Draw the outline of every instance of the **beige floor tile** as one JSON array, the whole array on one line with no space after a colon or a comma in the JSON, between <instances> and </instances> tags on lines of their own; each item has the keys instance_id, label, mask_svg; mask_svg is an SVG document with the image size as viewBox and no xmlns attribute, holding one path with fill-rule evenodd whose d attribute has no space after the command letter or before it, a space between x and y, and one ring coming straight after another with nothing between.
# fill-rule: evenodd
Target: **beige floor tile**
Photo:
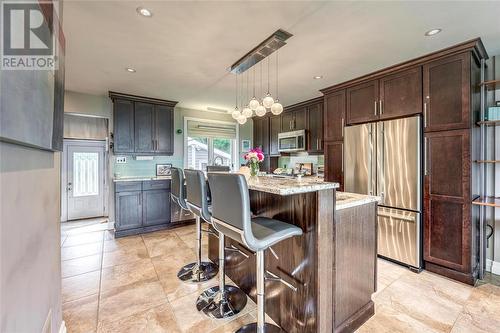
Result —
<instances>
[{"instance_id":1,"label":"beige floor tile","mask_svg":"<svg viewBox=\"0 0 500 333\"><path fill-rule=\"evenodd\" d=\"M63 317L66 327L68 333L84 333L95 332L97 327L97 323L98 295L94 295L86 297L68 303L64 303L62 307L63 311Z\"/></svg>"},{"instance_id":2,"label":"beige floor tile","mask_svg":"<svg viewBox=\"0 0 500 333\"><path fill-rule=\"evenodd\" d=\"M243 326L251 323L256 321L255 317L252 314L248 313L231 321L209 332L212 333L233 333Z\"/></svg>"},{"instance_id":3,"label":"beige floor tile","mask_svg":"<svg viewBox=\"0 0 500 333\"><path fill-rule=\"evenodd\" d=\"M74 228L69 229L66 231L68 235L74 235L91 232L102 231L108 230L108 226L107 219L106 221L86 226L85 226Z\"/></svg>"},{"instance_id":4,"label":"beige floor tile","mask_svg":"<svg viewBox=\"0 0 500 333\"><path fill-rule=\"evenodd\" d=\"M491 285L483 285L473 290L471 295L465 304L464 308L453 328L451 333L468 332L489 332L493 333L500 332L500 287L495 286Z\"/></svg>"},{"instance_id":5,"label":"beige floor tile","mask_svg":"<svg viewBox=\"0 0 500 333\"><path fill-rule=\"evenodd\" d=\"M128 285L132 285L142 281L156 281L158 278L150 258L146 259L141 259L137 261L105 268L102 270L101 285L101 292L105 292L115 288L125 287Z\"/></svg>"},{"instance_id":6,"label":"beige floor tile","mask_svg":"<svg viewBox=\"0 0 500 333\"><path fill-rule=\"evenodd\" d=\"M196 226L195 224L191 224L189 225L173 229L171 230L179 236L187 234L194 233L196 230Z\"/></svg>"},{"instance_id":7,"label":"beige floor tile","mask_svg":"<svg viewBox=\"0 0 500 333\"><path fill-rule=\"evenodd\" d=\"M165 303L167 299L161 285L157 280L151 281L148 280L126 285L122 287L112 289L101 293L98 319L104 323L122 319Z\"/></svg>"},{"instance_id":8,"label":"beige floor tile","mask_svg":"<svg viewBox=\"0 0 500 333\"><path fill-rule=\"evenodd\" d=\"M393 318L397 322L409 323L413 327L418 327L425 326L427 331L445 332L449 332L462 309L464 303L470 295L472 288L463 284L452 281L427 272L423 272L419 274L408 273L403 275L397 280L373 297L377 306L377 311L383 311L383 318ZM413 325L414 321L418 321L418 325ZM400 326L395 325L396 328Z\"/></svg>"},{"instance_id":9,"label":"beige floor tile","mask_svg":"<svg viewBox=\"0 0 500 333\"><path fill-rule=\"evenodd\" d=\"M115 265L119 265L127 263L130 263L138 261L142 259L148 259L149 257L146 247L142 244L129 249L125 247L118 250L103 253L103 267L110 267Z\"/></svg>"},{"instance_id":10,"label":"beige floor tile","mask_svg":"<svg viewBox=\"0 0 500 333\"><path fill-rule=\"evenodd\" d=\"M186 246L195 251L197 246L196 233L194 232L190 233L188 233L179 235L179 238L184 242L185 246ZM202 243L203 251L206 252L208 248L208 238L207 234L203 233L202 236Z\"/></svg>"},{"instance_id":11,"label":"beige floor tile","mask_svg":"<svg viewBox=\"0 0 500 333\"><path fill-rule=\"evenodd\" d=\"M63 278L69 277L98 270L100 270L101 266L101 254L96 254L98 255L93 255L80 258L73 259L62 261L61 265L62 277Z\"/></svg>"},{"instance_id":12,"label":"beige floor tile","mask_svg":"<svg viewBox=\"0 0 500 333\"><path fill-rule=\"evenodd\" d=\"M96 232L92 232L74 235L68 235L67 239L64 242L63 247L66 247L79 245L92 243L101 242L103 241L104 234L101 230Z\"/></svg>"},{"instance_id":13,"label":"beige floor tile","mask_svg":"<svg viewBox=\"0 0 500 333\"><path fill-rule=\"evenodd\" d=\"M105 333L114 333L118 332L123 333L136 333L140 332L155 333L182 333L178 326L172 310L168 303L164 303L164 304L140 313L116 321L105 323L100 322L98 326L98 332Z\"/></svg>"},{"instance_id":14,"label":"beige floor tile","mask_svg":"<svg viewBox=\"0 0 500 333\"><path fill-rule=\"evenodd\" d=\"M143 239L146 246L148 250L150 257L165 255L175 252L185 250L186 248L185 244L182 241L174 232L170 231L161 232L148 234L143 235Z\"/></svg>"},{"instance_id":15,"label":"beige floor tile","mask_svg":"<svg viewBox=\"0 0 500 333\"><path fill-rule=\"evenodd\" d=\"M63 303L99 293L99 284L101 272L98 270L93 272L82 274L62 279L62 301Z\"/></svg>"},{"instance_id":16,"label":"beige floor tile","mask_svg":"<svg viewBox=\"0 0 500 333\"><path fill-rule=\"evenodd\" d=\"M378 293L395 281L405 273L411 273L407 268L383 259L377 259L377 269L378 273L377 278L377 293Z\"/></svg>"},{"instance_id":17,"label":"beige floor tile","mask_svg":"<svg viewBox=\"0 0 500 333\"><path fill-rule=\"evenodd\" d=\"M110 252L118 250L129 250L139 248L144 248L144 243L141 236L128 236L120 238L107 240L104 241L104 252Z\"/></svg>"},{"instance_id":18,"label":"beige floor tile","mask_svg":"<svg viewBox=\"0 0 500 333\"><path fill-rule=\"evenodd\" d=\"M78 258L96 254L101 254L103 246L102 242L97 243L92 243L67 247L63 247L61 250L61 260L66 260Z\"/></svg>"}]
</instances>

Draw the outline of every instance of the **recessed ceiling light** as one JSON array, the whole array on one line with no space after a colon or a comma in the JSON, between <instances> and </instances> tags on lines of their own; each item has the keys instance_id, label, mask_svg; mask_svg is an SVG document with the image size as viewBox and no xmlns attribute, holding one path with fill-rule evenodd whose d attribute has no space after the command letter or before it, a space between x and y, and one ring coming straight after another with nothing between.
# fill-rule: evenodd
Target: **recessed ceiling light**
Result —
<instances>
[{"instance_id":1,"label":"recessed ceiling light","mask_svg":"<svg viewBox=\"0 0 500 333\"><path fill-rule=\"evenodd\" d=\"M433 29L426 32L425 35L426 36L432 36L437 34L441 32L443 30L438 28L437 29Z\"/></svg>"},{"instance_id":2,"label":"recessed ceiling light","mask_svg":"<svg viewBox=\"0 0 500 333\"><path fill-rule=\"evenodd\" d=\"M128 67L127 66L126 71L130 73L134 73L137 71L133 68Z\"/></svg>"},{"instance_id":3,"label":"recessed ceiling light","mask_svg":"<svg viewBox=\"0 0 500 333\"><path fill-rule=\"evenodd\" d=\"M146 17L152 17L153 13L148 9L143 7L138 7L136 10L139 15Z\"/></svg>"},{"instance_id":4,"label":"recessed ceiling light","mask_svg":"<svg viewBox=\"0 0 500 333\"><path fill-rule=\"evenodd\" d=\"M321 79L324 77L321 75L317 76L313 76L313 79Z\"/></svg>"}]
</instances>

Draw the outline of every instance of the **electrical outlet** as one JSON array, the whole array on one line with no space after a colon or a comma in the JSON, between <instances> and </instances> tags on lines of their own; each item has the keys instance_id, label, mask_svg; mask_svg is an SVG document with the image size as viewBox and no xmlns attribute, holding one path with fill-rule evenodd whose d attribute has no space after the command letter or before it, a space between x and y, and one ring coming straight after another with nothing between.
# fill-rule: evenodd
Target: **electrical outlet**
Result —
<instances>
[{"instance_id":1,"label":"electrical outlet","mask_svg":"<svg viewBox=\"0 0 500 333\"><path fill-rule=\"evenodd\" d=\"M123 164L127 163L127 161L126 156L117 156L116 159L116 163L119 164Z\"/></svg>"}]
</instances>

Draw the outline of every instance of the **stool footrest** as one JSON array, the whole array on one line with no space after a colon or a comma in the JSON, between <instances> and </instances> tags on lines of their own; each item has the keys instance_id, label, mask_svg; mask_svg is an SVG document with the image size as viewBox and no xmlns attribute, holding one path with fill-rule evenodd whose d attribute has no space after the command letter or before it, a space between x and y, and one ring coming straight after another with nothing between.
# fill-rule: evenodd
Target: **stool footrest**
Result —
<instances>
[{"instance_id":1,"label":"stool footrest","mask_svg":"<svg viewBox=\"0 0 500 333\"><path fill-rule=\"evenodd\" d=\"M225 249L226 251L237 252L242 255L246 258L248 259L249 257L248 255L235 246L231 244L229 247L225 247Z\"/></svg>"},{"instance_id":2,"label":"stool footrest","mask_svg":"<svg viewBox=\"0 0 500 333\"><path fill-rule=\"evenodd\" d=\"M274 281L280 282L295 292L299 289L298 288L281 278L275 274L267 270L266 269L266 273L265 280Z\"/></svg>"}]
</instances>

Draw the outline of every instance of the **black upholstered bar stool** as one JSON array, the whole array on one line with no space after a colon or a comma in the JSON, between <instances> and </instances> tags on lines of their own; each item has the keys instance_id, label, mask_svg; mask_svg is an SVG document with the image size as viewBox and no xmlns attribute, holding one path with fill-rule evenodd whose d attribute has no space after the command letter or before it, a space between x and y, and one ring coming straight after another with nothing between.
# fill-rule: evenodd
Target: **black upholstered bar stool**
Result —
<instances>
[{"instance_id":1,"label":"black upholstered bar stool","mask_svg":"<svg viewBox=\"0 0 500 333\"><path fill-rule=\"evenodd\" d=\"M263 333L281 332L281 328L265 322L265 281L266 277L265 260L265 250L277 243L291 237L301 235L302 231L299 227L277 220L263 217L251 218L249 192L245 177L239 174L209 173L208 178L212 193L212 224L219 232L243 244L256 253L257 291L257 322L242 327L235 332L240 333L252 332ZM277 280L277 276L271 276L270 279Z\"/></svg>"},{"instance_id":2,"label":"black upholstered bar stool","mask_svg":"<svg viewBox=\"0 0 500 333\"><path fill-rule=\"evenodd\" d=\"M219 285L205 290L199 297L196 304L198 311L202 311L207 315L214 318L226 318L237 314L244 308L247 302L247 297L245 293L235 286L225 284L225 252L224 235L219 232ZM185 171L187 190L187 204L192 212L207 221L211 221L211 213L207 198L207 184L203 172L198 170L190 170L186 169Z\"/></svg>"},{"instance_id":3,"label":"black upholstered bar stool","mask_svg":"<svg viewBox=\"0 0 500 333\"><path fill-rule=\"evenodd\" d=\"M216 265L210 262L201 262L201 251L202 247L201 242L201 221L199 216L197 214L196 221L197 254L196 262L185 265L178 273L177 275L180 280L187 282L197 283L207 281L215 277L217 273L217 269ZM186 197L184 182L184 175L182 169L176 168L171 168L171 195L173 200L184 210L190 210L185 199Z\"/></svg>"}]
</instances>

